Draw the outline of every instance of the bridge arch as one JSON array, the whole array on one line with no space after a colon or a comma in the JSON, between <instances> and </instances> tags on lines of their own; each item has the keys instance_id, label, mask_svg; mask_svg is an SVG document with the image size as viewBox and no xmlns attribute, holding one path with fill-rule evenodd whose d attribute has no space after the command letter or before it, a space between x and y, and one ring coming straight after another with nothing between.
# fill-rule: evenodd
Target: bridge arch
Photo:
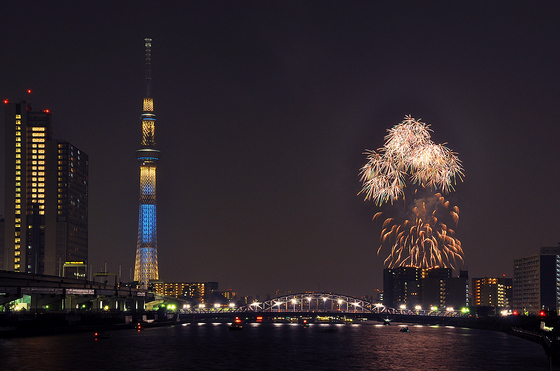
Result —
<instances>
[{"instance_id":1,"label":"bridge arch","mask_svg":"<svg viewBox=\"0 0 560 371\"><path fill-rule=\"evenodd\" d=\"M238 311L245 312L304 312L308 313L313 312L327 312L331 313L335 312L346 313L379 313L396 314L400 312L393 308L386 307L380 304L375 304L363 299L348 295L322 292L313 292L311 293L299 293L279 296L262 302L256 301L239 308Z\"/></svg>"}]
</instances>

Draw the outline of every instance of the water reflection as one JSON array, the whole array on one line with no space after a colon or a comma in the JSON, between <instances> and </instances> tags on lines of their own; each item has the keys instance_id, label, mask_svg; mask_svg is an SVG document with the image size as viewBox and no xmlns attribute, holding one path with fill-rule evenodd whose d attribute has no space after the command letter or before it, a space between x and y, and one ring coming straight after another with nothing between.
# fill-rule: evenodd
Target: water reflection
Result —
<instances>
[{"instance_id":1,"label":"water reflection","mask_svg":"<svg viewBox=\"0 0 560 371\"><path fill-rule=\"evenodd\" d=\"M502 333L470 329L438 326L409 326L410 332L399 332L399 326L385 326L374 323L348 325L340 324L313 324L307 328L296 324L282 323L245 325L243 331L228 331L228 324L193 324L159 328L148 328L140 332L126 330L112 332L110 339L94 340L93 333L17 339L0 339L0 351L3 370L49 370L72 369L88 370L109 369L157 369L226 370L440 370L498 370L548 370L548 360L540 345Z\"/></svg>"}]
</instances>

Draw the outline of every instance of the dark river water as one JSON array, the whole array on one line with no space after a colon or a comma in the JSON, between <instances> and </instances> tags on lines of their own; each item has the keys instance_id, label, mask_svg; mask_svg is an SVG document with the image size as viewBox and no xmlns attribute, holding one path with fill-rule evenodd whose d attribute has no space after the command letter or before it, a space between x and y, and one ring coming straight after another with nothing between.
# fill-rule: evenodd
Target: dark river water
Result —
<instances>
[{"instance_id":1,"label":"dark river water","mask_svg":"<svg viewBox=\"0 0 560 371\"><path fill-rule=\"evenodd\" d=\"M139 332L132 330L113 331L110 338L95 340L92 333L71 334L24 338L0 339L0 370L331 370L335 371L354 370L549 370L549 361L542 347L538 344L499 332L440 326L409 326L410 332L400 332L398 325L384 326L371 322L360 324L313 324L307 328L294 324L255 323L245 325L242 331L230 331L227 324L193 324L145 329Z\"/></svg>"}]
</instances>

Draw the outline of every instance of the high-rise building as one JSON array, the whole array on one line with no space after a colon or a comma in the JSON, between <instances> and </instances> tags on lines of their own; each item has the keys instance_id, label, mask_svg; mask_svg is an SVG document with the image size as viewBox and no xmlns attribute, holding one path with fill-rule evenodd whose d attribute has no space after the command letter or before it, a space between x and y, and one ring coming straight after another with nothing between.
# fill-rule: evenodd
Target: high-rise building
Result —
<instances>
[{"instance_id":1,"label":"high-rise building","mask_svg":"<svg viewBox=\"0 0 560 371\"><path fill-rule=\"evenodd\" d=\"M383 290L384 288L383 305L390 307L398 307L401 305L407 305L412 306L420 304L420 281L422 277L422 269L413 267L399 267L395 268L386 268L383 272Z\"/></svg>"},{"instance_id":2,"label":"high-rise building","mask_svg":"<svg viewBox=\"0 0 560 371\"><path fill-rule=\"evenodd\" d=\"M514 259L513 298L513 310L521 314L537 314L542 310L558 310L560 307L560 247L542 247L539 254L534 255L519 259Z\"/></svg>"},{"instance_id":3,"label":"high-rise building","mask_svg":"<svg viewBox=\"0 0 560 371\"><path fill-rule=\"evenodd\" d=\"M26 102L12 103L5 101L5 215L3 224L3 242L0 267L5 270L38 274L63 276L63 265L69 262L80 262L86 267L88 256L88 155L66 141L52 140L52 114L47 110L34 112Z\"/></svg>"},{"instance_id":4,"label":"high-rise building","mask_svg":"<svg viewBox=\"0 0 560 371\"><path fill-rule=\"evenodd\" d=\"M384 269L383 296L383 304L389 307L398 308L402 305L412 308L420 306L426 309L431 307L444 308L448 307L461 308L469 305L468 292L468 271L460 271L459 277L452 277L452 268L430 268L432 269L409 267L392 268Z\"/></svg>"},{"instance_id":5,"label":"high-rise building","mask_svg":"<svg viewBox=\"0 0 560 371\"><path fill-rule=\"evenodd\" d=\"M146 59L145 96L143 103L143 111L141 116L142 124L142 134L141 149L137 150L137 158L140 169L140 178L139 217L134 279L140 287L147 288L150 280L159 280L159 275L157 253L157 229L156 206L156 169L160 151L155 149L155 119L153 100L151 96L151 39L146 37L145 42Z\"/></svg>"},{"instance_id":6,"label":"high-rise building","mask_svg":"<svg viewBox=\"0 0 560 371\"><path fill-rule=\"evenodd\" d=\"M484 306L510 309L512 305L513 293L513 282L512 278L507 278L503 277L499 278L491 278L485 277L483 278L473 278L472 282L473 296L473 306Z\"/></svg>"}]
</instances>

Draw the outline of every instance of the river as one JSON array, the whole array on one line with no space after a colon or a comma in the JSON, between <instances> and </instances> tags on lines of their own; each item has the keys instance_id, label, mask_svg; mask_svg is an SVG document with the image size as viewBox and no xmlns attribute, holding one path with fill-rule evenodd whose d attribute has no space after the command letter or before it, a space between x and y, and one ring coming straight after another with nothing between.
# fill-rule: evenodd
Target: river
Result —
<instances>
[{"instance_id":1,"label":"river","mask_svg":"<svg viewBox=\"0 0 560 371\"><path fill-rule=\"evenodd\" d=\"M200 323L151 328L140 331L124 330L110 332L110 338L94 340L93 333L68 334L22 338L0 339L0 370L260 370L487 370L549 370L549 361L542 347L538 344L500 332L441 326L409 326L410 332L399 332L399 325L383 326L374 321L357 324L313 324L309 327L287 323L246 323L242 331L230 331L227 324Z\"/></svg>"}]
</instances>

